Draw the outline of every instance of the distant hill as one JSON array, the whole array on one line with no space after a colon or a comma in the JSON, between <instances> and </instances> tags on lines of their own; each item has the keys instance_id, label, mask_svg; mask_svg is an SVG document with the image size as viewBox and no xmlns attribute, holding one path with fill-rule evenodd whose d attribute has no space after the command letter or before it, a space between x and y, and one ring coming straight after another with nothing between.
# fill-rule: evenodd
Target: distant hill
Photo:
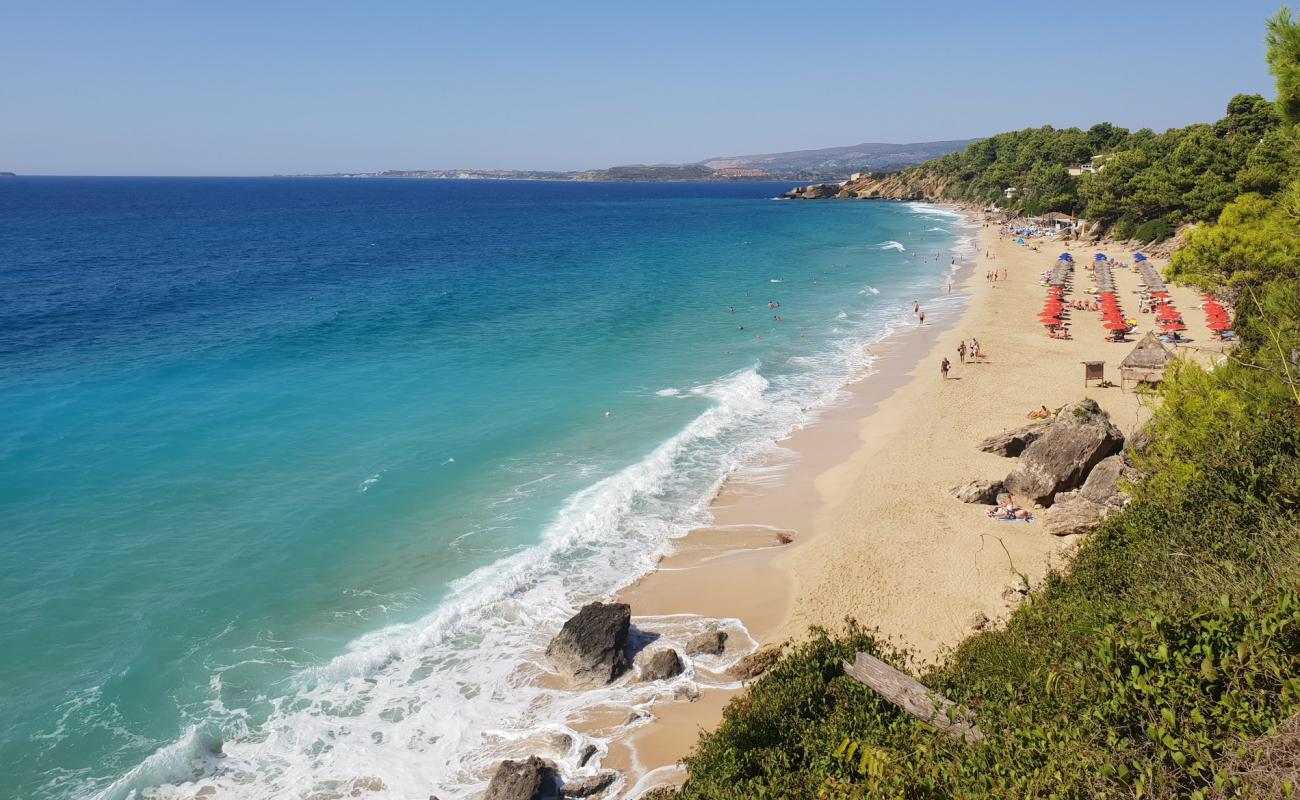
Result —
<instances>
[{"instance_id":1,"label":"distant hill","mask_svg":"<svg viewBox=\"0 0 1300 800\"><path fill-rule=\"evenodd\" d=\"M721 158L683 164L629 165L582 171L547 171L476 169L388 170L379 172L335 173L328 175L299 175L295 177L419 178L434 179L485 179L672 182L679 181L787 180L796 181L840 181L857 172L891 172L962 150L979 139L966 139L902 144L868 143L851 146Z\"/></svg>"},{"instance_id":2,"label":"distant hill","mask_svg":"<svg viewBox=\"0 0 1300 800\"><path fill-rule=\"evenodd\" d=\"M979 139L965 139L902 144L892 143L866 143L849 146L707 159L701 164L715 170L740 168L761 169L773 174L809 173L844 174L860 171L892 171L962 150Z\"/></svg>"},{"instance_id":3,"label":"distant hill","mask_svg":"<svg viewBox=\"0 0 1300 800\"><path fill-rule=\"evenodd\" d=\"M581 174L580 179L599 181L704 181L718 179L713 170L701 163L676 165L638 165L616 166L601 170L596 170Z\"/></svg>"}]
</instances>

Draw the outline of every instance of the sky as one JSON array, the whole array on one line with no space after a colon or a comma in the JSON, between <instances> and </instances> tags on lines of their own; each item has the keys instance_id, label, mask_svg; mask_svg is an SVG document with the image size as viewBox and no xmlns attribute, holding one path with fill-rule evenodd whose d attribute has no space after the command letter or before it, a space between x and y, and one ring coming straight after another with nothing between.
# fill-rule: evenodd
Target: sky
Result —
<instances>
[{"instance_id":1,"label":"sky","mask_svg":"<svg viewBox=\"0 0 1300 800\"><path fill-rule=\"evenodd\" d=\"M0 0L0 172L83 175L255 175L439 168L584 169L636 163L686 163L713 157L857 144L969 138L1041 124L1085 126L1101 121L1160 130L1219 118L1230 97L1240 91L1274 96L1263 53L1264 21L1280 4L1250 0L1043 2L824 1L813 3L714 0L637 2L443 2L427 0L281 2L270 0L80 2Z\"/></svg>"}]
</instances>

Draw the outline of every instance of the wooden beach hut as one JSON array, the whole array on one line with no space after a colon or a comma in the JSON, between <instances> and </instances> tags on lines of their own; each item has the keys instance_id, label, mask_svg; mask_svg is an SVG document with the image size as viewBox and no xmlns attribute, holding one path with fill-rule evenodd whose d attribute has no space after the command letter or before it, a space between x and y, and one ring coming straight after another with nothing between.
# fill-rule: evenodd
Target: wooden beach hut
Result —
<instances>
[{"instance_id":1,"label":"wooden beach hut","mask_svg":"<svg viewBox=\"0 0 1300 800\"><path fill-rule=\"evenodd\" d=\"M1161 383L1167 364L1176 357L1157 339L1153 332L1147 332L1130 353L1123 360L1120 365L1121 381L1121 389L1125 389L1131 380L1133 386L1143 383L1156 384Z\"/></svg>"}]
</instances>

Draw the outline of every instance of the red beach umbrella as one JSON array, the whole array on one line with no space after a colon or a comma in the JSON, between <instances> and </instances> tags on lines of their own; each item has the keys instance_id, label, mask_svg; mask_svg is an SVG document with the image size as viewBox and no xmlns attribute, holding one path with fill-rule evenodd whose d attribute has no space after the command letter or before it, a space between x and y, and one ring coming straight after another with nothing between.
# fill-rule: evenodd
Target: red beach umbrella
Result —
<instances>
[{"instance_id":1,"label":"red beach umbrella","mask_svg":"<svg viewBox=\"0 0 1300 800\"><path fill-rule=\"evenodd\" d=\"M1165 298L1169 297L1169 293L1166 291L1157 291L1151 293L1151 296L1157 298Z\"/></svg>"},{"instance_id":2,"label":"red beach umbrella","mask_svg":"<svg viewBox=\"0 0 1300 800\"><path fill-rule=\"evenodd\" d=\"M1181 314L1171 306L1165 305L1159 307L1156 312L1156 317L1161 320L1173 320L1181 318Z\"/></svg>"},{"instance_id":3,"label":"red beach umbrella","mask_svg":"<svg viewBox=\"0 0 1300 800\"><path fill-rule=\"evenodd\" d=\"M1208 326L1210 330L1220 331L1227 330L1231 330L1232 326L1230 322L1225 321L1217 321L1211 322Z\"/></svg>"},{"instance_id":4,"label":"red beach umbrella","mask_svg":"<svg viewBox=\"0 0 1300 800\"><path fill-rule=\"evenodd\" d=\"M1188 329L1182 322L1172 321L1161 324L1165 331L1180 331Z\"/></svg>"},{"instance_id":5,"label":"red beach umbrella","mask_svg":"<svg viewBox=\"0 0 1300 800\"><path fill-rule=\"evenodd\" d=\"M1104 327L1108 330L1127 330L1130 326L1124 322L1115 321L1113 322L1107 322Z\"/></svg>"}]
</instances>

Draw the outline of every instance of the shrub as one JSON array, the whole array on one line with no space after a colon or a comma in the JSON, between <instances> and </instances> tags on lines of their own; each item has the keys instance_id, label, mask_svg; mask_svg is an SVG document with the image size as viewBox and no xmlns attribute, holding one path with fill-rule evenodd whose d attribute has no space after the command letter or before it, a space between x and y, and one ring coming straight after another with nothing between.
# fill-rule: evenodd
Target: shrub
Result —
<instances>
[{"instance_id":1,"label":"shrub","mask_svg":"<svg viewBox=\"0 0 1300 800\"><path fill-rule=\"evenodd\" d=\"M1134 229L1131 238L1144 243L1150 244L1165 241L1174 235L1176 229L1169 221L1163 218L1150 220L1139 225Z\"/></svg>"}]
</instances>

